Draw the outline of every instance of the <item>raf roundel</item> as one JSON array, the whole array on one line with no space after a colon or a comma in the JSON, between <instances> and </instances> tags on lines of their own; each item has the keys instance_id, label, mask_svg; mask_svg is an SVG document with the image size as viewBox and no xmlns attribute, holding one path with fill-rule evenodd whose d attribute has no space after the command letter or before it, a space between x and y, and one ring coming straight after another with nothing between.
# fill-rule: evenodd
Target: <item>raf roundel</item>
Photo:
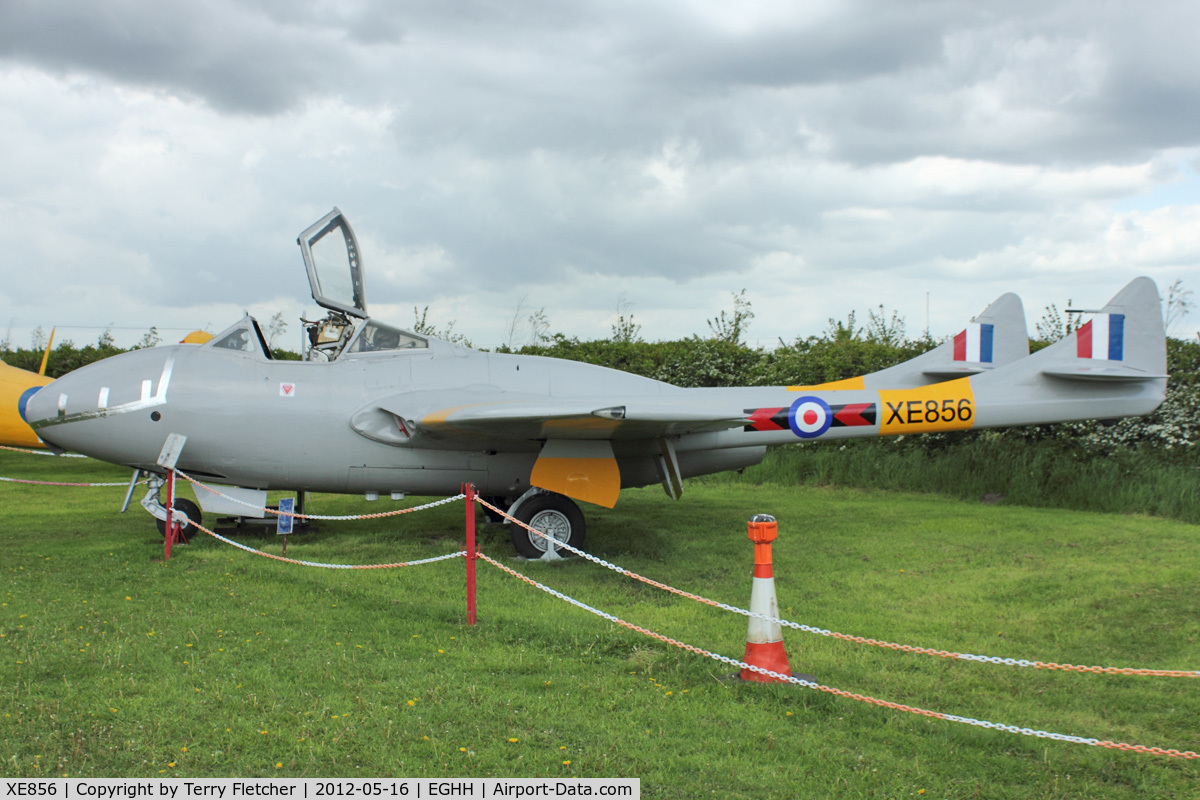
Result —
<instances>
[{"instance_id":1,"label":"raf roundel","mask_svg":"<svg viewBox=\"0 0 1200 800\"><path fill-rule=\"evenodd\" d=\"M832 422L833 416L828 404L819 397L811 396L804 396L797 399L789 409L788 418L790 428L799 438L815 438L820 436L828 430Z\"/></svg>"}]
</instances>

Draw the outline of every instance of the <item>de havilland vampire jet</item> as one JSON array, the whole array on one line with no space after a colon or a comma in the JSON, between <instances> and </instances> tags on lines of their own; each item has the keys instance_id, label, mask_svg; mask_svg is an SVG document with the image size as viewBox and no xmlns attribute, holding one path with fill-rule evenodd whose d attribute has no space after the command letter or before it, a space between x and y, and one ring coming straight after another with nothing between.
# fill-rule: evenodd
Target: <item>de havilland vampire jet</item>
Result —
<instances>
[{"instance_id":1,"label":"de havilland vampire jet","mask_svg":"<svg viewBox=\"0 0 1200 800\"><path fill-rule=\"evenodd\" d=\"M1167 379L1165 341L1157 288L1150 278L1136 278L1075 333L1029 356L1019 299L1007 294L951 341L907 363L865 377L816 386L684 388L607 368L543 357L483 352L388 326L368 317L358 245L348 223L337 208L299 236L314 299L329 313L306 328L310 347L304 362L274 360L256 320L247 316L203 345L186 344L128 352L78 369L38 391L24 404L24 417L49 445L161 475L157 462L171 433L184 438L177 468L263 505L268 489L377 494L448 495L467 482L508 507L509 514L577 547L583 543L585 524L576 500L613 507L622 488L661 483L672 498L680 497L683 478L757 464L769 445L860 437L1116 418L1150 413L1163 401ZM518 552L534 558L548 549L543 540L511 525ZM154 480L145 505L162 519Z\"/></svg>"}]
</instances>

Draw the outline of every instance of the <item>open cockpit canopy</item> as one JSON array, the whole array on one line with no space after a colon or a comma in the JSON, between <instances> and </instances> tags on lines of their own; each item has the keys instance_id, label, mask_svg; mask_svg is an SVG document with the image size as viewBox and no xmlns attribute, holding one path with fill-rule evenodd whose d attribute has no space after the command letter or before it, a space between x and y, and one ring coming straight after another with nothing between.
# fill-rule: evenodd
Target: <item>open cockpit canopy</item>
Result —
<instances>
[{"instance_id":1,"label":"open cockpit canopy","mask_svg":"<svg viewBox=\"0 0 1200 800\"><path fill-rule=\"evenodd\" d=\"M348 222L336 206L331 212L300 234L298 240L308 275L313 298L321 307L361 319L366 318L367 312L357 240Z\"/></svg>"},{"instance_id":2,"label":"open cockpit canopy","mask_svg":"<svg viewBox=\"0 0 1200 800\"><path fill-rule=\"evenodd\" d=\"M301 233L298 239L308 276L313 299L329 312L325 319L318 321L304 321L308 344L306 360L327 360L385 351L423 349L429 347L426 339L368 319L361 261L357 240L351 226L337 207Z\"/></svg>"}]
</instances>

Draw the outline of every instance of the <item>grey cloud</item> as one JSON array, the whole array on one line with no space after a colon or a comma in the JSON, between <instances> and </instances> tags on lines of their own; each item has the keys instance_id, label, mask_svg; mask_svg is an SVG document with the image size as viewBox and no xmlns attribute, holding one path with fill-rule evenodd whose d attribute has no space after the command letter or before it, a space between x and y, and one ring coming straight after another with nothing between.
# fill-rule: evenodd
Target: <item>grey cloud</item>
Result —
<instances>
[{"instance_id":1,"label":"grey cloud","mask_svg":"<svg viewBox=\"0 0 1200 800\"><path fill-rule=\"evenodd\" d=\"M771 25L749 32L731 31L716 27L705 28L685 23L675 31L637 44L650 66L648 72L673 85L697 83L721 86L744 84L772 87L852 82L871 76L917 67L935 61L940 55L944 28L953 16L949 7L941 7L937 19L919 4L873 4L852 3L815 22Z\"/></svg>"},{"instance_id":2,"label":"grey cloud","mask_svg":"<svg viewBox=\"0 0 1200 800\"><path fill-rule=\"evenodd\" d=\"M959 278L987 253L993 265L1033 240L1066 248L1104 236L1103 209L1127 183L1077 180L1069 167L1175 161L1161 148L1200 146L1195 11L1166 3L1152 18L1138 7L1077 2L893 2L778 5L779 22L732 18L740 7L518 0L512 2L201 0L188 4L11 0L0 4L0 64L15 72L97 76L87 94L50 86L4 98L0 188L4 202L69 209L37 220L43 232L65 227L165 276L155 291L176 304L307 294L293 237L335 203L391 252L438 252L428 274L396 268L391 283L371 271L372 302L418 302L418 298L592 281L602 288L655 275L682 287L736 278L772 253L817 293L830 275L850 275L883 288L896 274ZM960 188L953 176L929 179L901 166L921 156L1028 167L990 171ZM182 104L120 97L127 85L200 102ZM75 257L47 245L25 260ZM152 138L165 152L139 160L140 147ZM1126 179L1135 192L1169 176ZM1068 171L1065 188L1035 176ZM37 167L20 163L24 152L41 155ZM99 167L121 153L113 174Z\"/></svg>"},{"instance_id":3,"label":"grey cloud","mask_svg":"<svg viewBox=\"0 0 1200 800\"><path fill-rule=\"evenodd\" d=\"M53 73L85 72L102 75L116 81L202 99L218 110L267 115L295 106L311 89L330 90L347 60L334 32L282 26L233 2L170 4L127 0L102 3L76 3L65 0L14 0L0 5L0 57L32 64Z\"/></svg>"}]
</instances>

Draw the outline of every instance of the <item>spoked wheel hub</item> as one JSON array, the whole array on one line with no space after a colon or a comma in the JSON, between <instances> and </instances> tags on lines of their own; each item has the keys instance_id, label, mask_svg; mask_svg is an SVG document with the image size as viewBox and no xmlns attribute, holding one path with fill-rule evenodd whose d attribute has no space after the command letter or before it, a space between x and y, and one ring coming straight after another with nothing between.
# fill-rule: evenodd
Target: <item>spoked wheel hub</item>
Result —
<instances>
[{"instance_id":1,"label":"spoked wheel hub","mask_svg":"<svg viewBox=\"0 0 1200 800\"><path fill-rule=\"evenodd\" d=\"M549 537L556 542L561 542L582 550L585 538L586 525L582 513L573 500L562 495L550 493L545 493L531 497L520 503L513 517ZM510 533L515 548L521 556L531 559L541 558L552 545L550 541L513 523ZM570 555L569 551L555 549L562 556Z\"/></svg>"}]
</instances>

